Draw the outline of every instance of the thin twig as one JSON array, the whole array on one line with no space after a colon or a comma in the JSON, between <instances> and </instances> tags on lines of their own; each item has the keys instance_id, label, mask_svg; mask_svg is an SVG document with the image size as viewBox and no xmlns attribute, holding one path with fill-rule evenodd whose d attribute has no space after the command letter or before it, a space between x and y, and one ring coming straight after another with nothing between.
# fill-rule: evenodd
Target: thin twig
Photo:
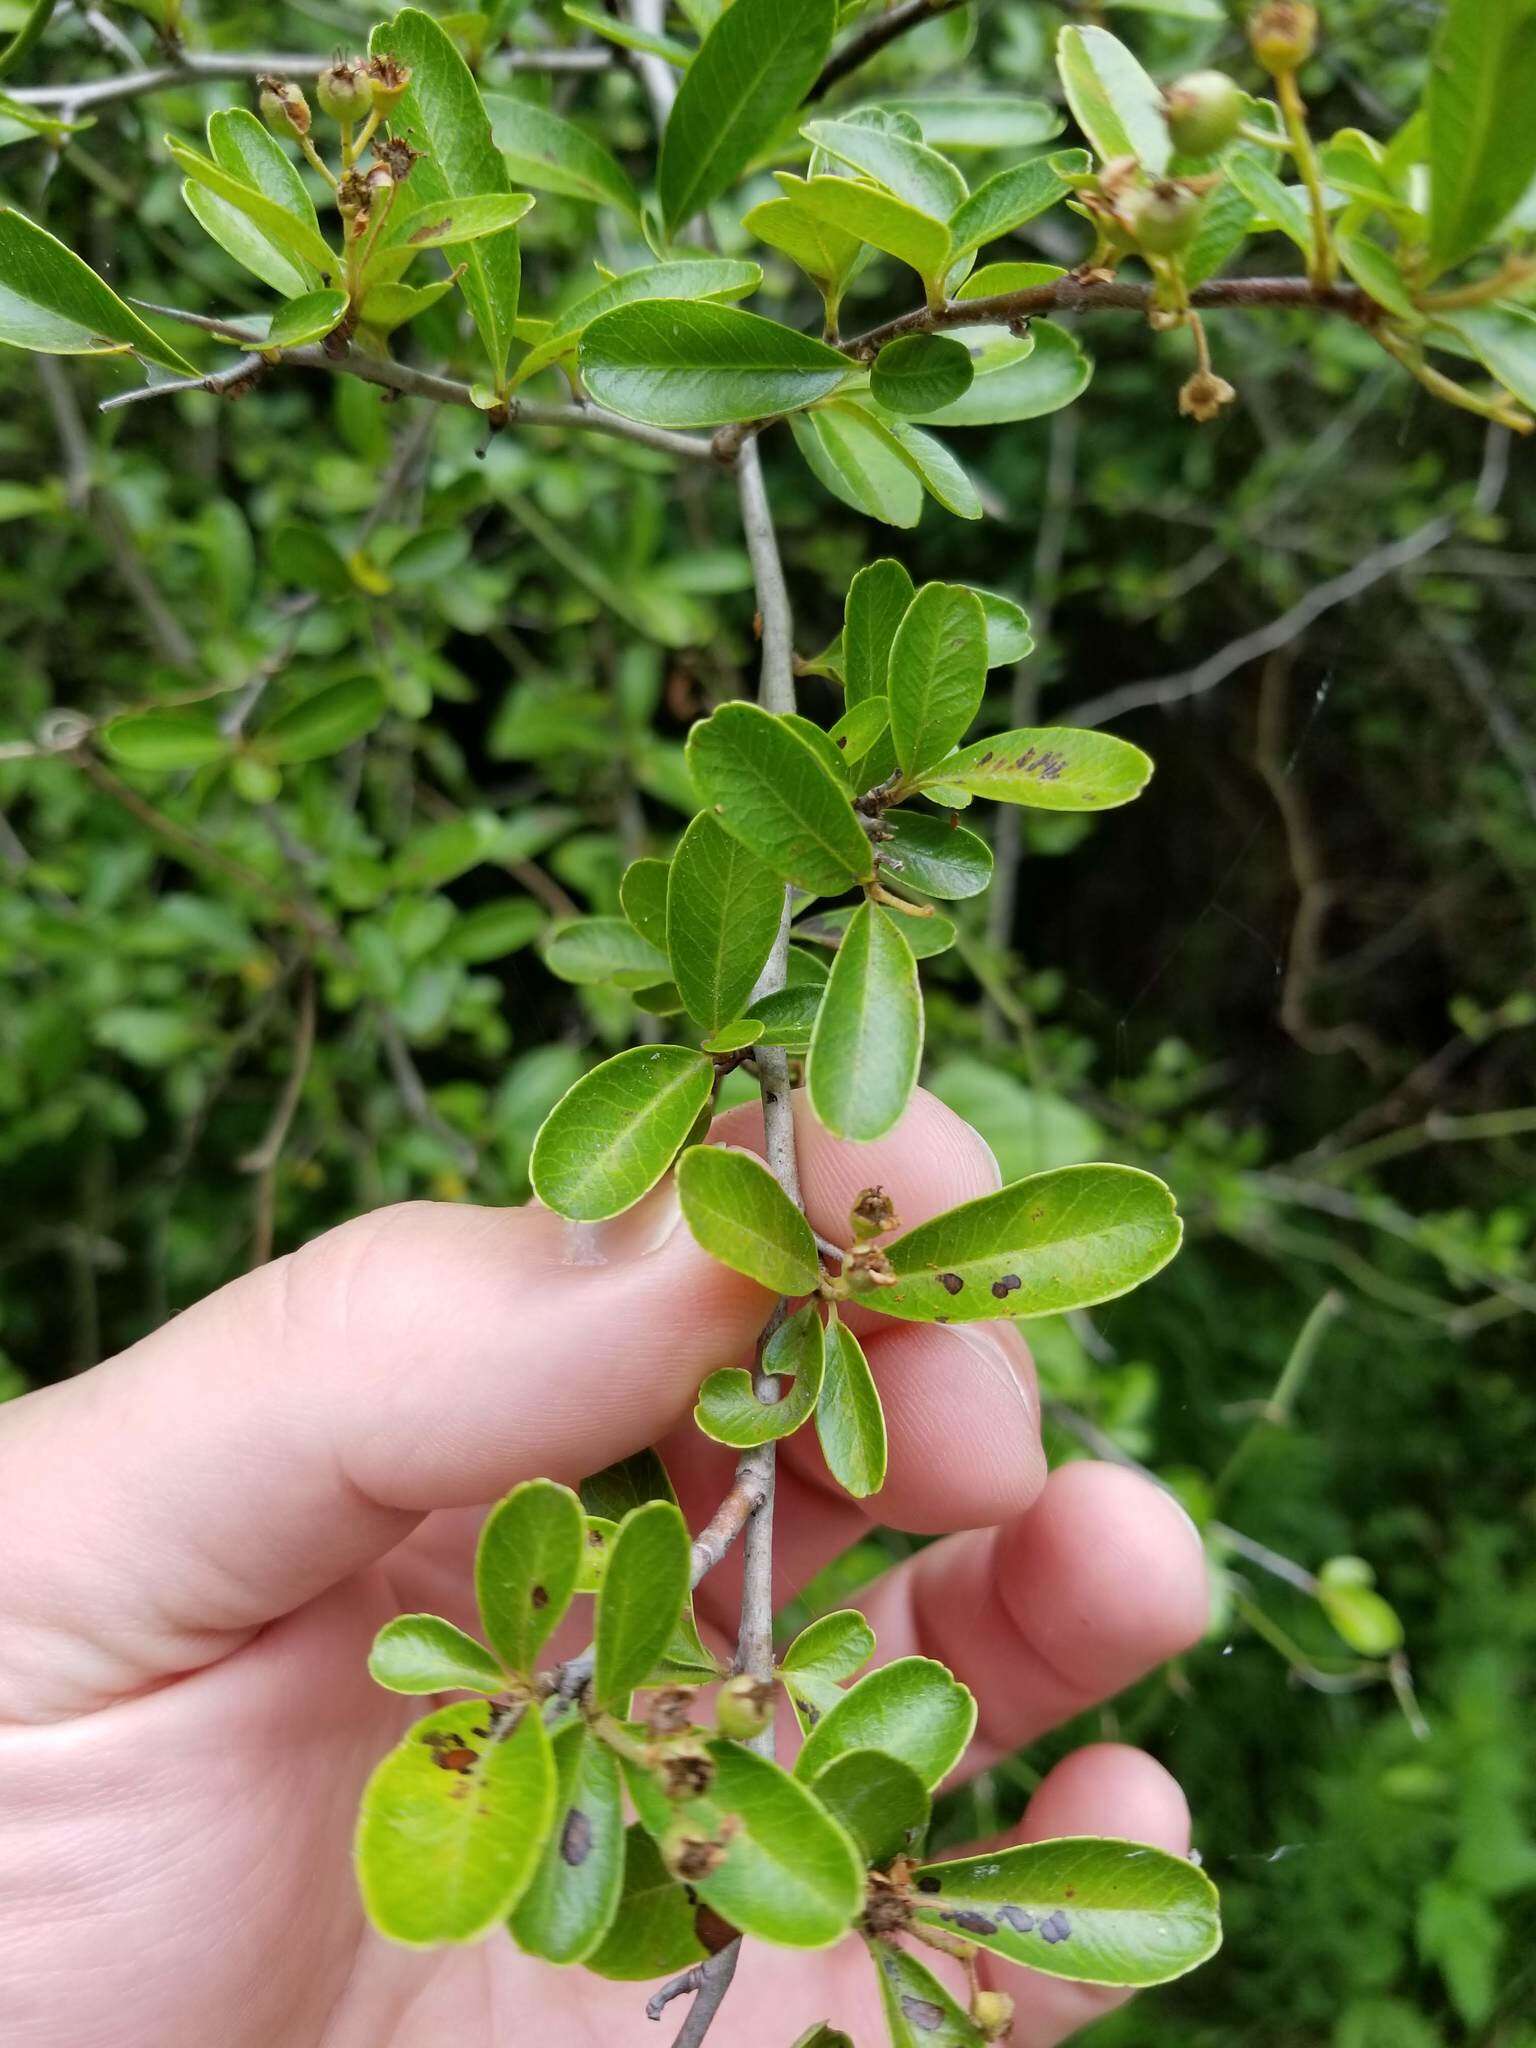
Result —
<instances>
[{"instance_id":1,"label":"thin twig","mask_svg":"<svg viewBox=\"0 0 1536 2048\"><path fill-rule=\"evenodd\" d=\"M742 1943L739 1937L687 1975L698 1980L688 1986L698 1994L686 2020L674 2039L673 2048L698 2048L710 2029L733 1979ZM650 2011L662 1994L658 1993L647 2005L649 2017L660 2019L661 2011Z\"/></svg>"},{"instance_id":2,"label":"thin twig","mask_svg":"<svg viewBox=\"0 0 1536 2048\"><path fill-rule=\"evenodd\" d=\"M241 1169L256 1175L251 1269L266 1264L272 1256L275 1216L277 1172L283 1150L307 1080L315 1037L315 999L313 969L307 963L301 981L290 1071L262 1141L240 1161Z\"/></svg>"},{"instance_id":3,"label":"thin twig","mask_svg":"<svg viewBox=\"0 0 1536 2048\"><path fill-rule=\"evenodd\" d=\"M891 43L910 30L966 4L966 0L899 0L871 21L830 57L807 96L809 101L818 101L834 86L873 59Z\"/></svg>"}]
</instances>

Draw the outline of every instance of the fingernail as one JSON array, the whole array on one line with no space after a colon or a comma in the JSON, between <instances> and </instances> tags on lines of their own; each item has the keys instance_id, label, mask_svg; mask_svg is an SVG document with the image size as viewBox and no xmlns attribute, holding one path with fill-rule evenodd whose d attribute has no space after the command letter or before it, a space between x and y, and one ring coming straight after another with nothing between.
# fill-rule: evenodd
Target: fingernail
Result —
<instances>
[{"instance_id":1,"label":"fingernail","mask_svg":"<svg viewBox=\"0 0 1536 2048\"><path fill-rule=\"evenodd\" d=\"M1177 1494L1165 1487L1160 1486L1159 1490L1164 1500L1177 1514L1204 1555L1205 1539L1199 1527Z\"/></svg>"},{"instance_id":2,"label":"fingernail","mask_svg":"<svg viewBox=\"0 0 1536 2048\"><path fill-rule=\"evenodd\" d=\"M596 1223L569 1223L562 1249L563 1261L570 1266L591 1267L647 1257L659 1251L673 1236L683 1221L674 1180L670 1176L632 1208L615 1217Z\"/></svg>"},{"instance_id":3,"label":"fingernail","mask_svg":"<svg viewBox=\"0 0 1536 2048\"><path fill-rule=\"evenodd\" d=\"M998 1157L990 1144L978 1130L975 1135L990 1164L995 1186L1000 1189L1005 1183Z\"/></svg>"},{"instance_id":4,"label":"fingernail","mask_svg":"<svg viewBox=\"0 0 1536 2048\"><path fill-rule=\"evenodd\" d=\"M963 1341L990 1376L1004 1379L1017 1398L1026 1425L1032 1429L1038 1424L1034 1392L1027 1375L1020 1375L1006 1349L993 1332L984 1326L973 1327L954 1325L951 1333Z\"/></svg>"}]
</instances>

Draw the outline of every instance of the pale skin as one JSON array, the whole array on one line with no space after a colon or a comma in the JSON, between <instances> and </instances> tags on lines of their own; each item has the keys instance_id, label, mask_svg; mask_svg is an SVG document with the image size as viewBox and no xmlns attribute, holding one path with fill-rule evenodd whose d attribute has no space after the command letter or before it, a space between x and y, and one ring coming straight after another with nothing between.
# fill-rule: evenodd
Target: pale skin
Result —
<instances>
[{"instance_id":1,"label":"pale skin","mask_svg":"<svg viewBox=\"0 0 1536 2048\"><path fill-rule=\"evenodd\" d=\"M363 1217L218 1292L113 1362L0 1409L0 2032L10 2048L141 2048L171 2042L222 2048L614 2048L670 2040L687 2006L653 2027L642 2014L646 1989L531 1963L504 1940L431 1955L392 1949L364 1926L348 1857L358 1795L371 1766L427 1704L380 1692L364 1669L371 1636L395 1612L432 1609L474 1627L467 1591L474 1532L487 1502L538 1473L570 1482L648 1443L660 1443L695 1527L730 1484L730 1454L699 1439L687 1416L704 1372L747 1355L769 1299L696 1249L664 1187L627 1219L581 1234L547 1213L416 1204ZM929 1328L862 1321L890 1420L890 1481L862 1506L834 1491L807 1430L783 1453L776 1533L780 1599L874 1521L946 1536L864 1598L883 1660L919 1651L946 1660L981 1702L972 1770L1119 1690L1199 1636L1206 1598L1199 1541L1172 1503L1132 1473L1084 1463L1045 1477L1031 1368L1011 1325ZM833 1144L797 1104L803 1181L814 1227L840 1241L857 1190L882 1182L909 1224L997 1185L986 1147L939 1103L919 1095L896 1132L868 1147ZM862 2044L883 2038L868 1962L854 1942L812 1956L750 1945L713 2037L736 2048L781 2048L811 2021L832 2020ZM1068 1757L1036 1791L1018 1838L1104 1832L1184 1850L1189 1820L1181 1791L1149 1756L1101 1744ZM1016 2048L1048 2048L1107 2009L1113 1996L989 1964L987 1981L1017 1998ZM734 1554L699 1590L700 1622L723 1643L732 1635L740 1571ZM733 1143L757 1143L757 1112L735 1111L716 1131Z\"/></svg>"}]
</instances>

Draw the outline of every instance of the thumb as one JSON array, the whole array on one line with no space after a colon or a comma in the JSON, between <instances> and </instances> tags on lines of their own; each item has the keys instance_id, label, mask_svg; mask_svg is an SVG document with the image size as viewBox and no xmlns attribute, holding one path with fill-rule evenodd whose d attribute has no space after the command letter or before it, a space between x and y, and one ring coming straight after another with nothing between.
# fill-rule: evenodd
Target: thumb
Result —
<instances>
[{"instance_id":1,"label":"thumb","mask_svg":"<svg viewBox=\"0 0 1536 2048\"><path fill-rule=\"evenodd\" d=\"M45 1720L75 1713L224 1655L239 1639L394 1548L431 1509L479 1505L535 1473L573 1481L654 1440L681 1417L706 1370L741 1356L771 1305L766 1292L705 1256L682 1225L670 1182L613 1225L573 1226L548 1212L409 1203L361 1218L216 1293L113 1362L0 1409L0 1485L7 1565L0 1597L0 1719Z\"/></svg>"}]
</instances>

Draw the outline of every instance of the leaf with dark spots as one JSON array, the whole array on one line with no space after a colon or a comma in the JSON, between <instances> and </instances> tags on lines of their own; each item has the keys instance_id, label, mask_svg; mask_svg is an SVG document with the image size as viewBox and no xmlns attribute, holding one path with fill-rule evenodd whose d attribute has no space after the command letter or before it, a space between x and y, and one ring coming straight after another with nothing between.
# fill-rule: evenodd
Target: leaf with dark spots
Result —
<instances>
[{"instance_id":1,"label":"leaf with dark spots","mask_svg":"<svg viewBox=\"0 0 1536 2048\"><path fill-rule=\"evenodd\" d=\"M927 2032L935 2031L943 2024L944 2014L942 2008L935 2003L904 1994L900 2000L901 2008L905 2016L916 2026Z\"/></svg>"},{"instance_id":2,"label":"leaf with dark spots","mask_svg":"<svg viewBox=\"0 0 1536 2048\"><path fill-rule=\"evenodd\" d=\"M1039 1933L1047 1943L1054 1944L1066 1941L1070 1938L1071 1926L1064 1912L1058 1909L1040 1923Z\"/></svg>"},{"instance_id":3,"label":"leaf with dark spots","mask_svg":"<svg viewBox=\"0 0 1536 2048\"><path fill-rule=\"evenodd\" d=\"M938 1281L952 1296L960 1293L964 1287L964 1282L960 1275L953 1272L943 1272L936 1276Z\"/></svg>"},{"instance_id":4,"label":"leaf with dark spots","mask_svg":"<svg viewBox=\"0 0 1536 2048\"><path fill-rule=\"evenodd\" d=\"M434 241L442 237L452 226L451 214L435 222L425 224L407 238L410 244L419 244Z\"/></svg>"},{"instance_id":5,"label":"leaf with dark spots","mask_svg":"<svg viewBox=\"0 0 1536 2048\"><path fill-rule=\"evenodd\" d=\"M560 1853L563 1861L572 1868L580 1867L590 1853L592 1838L592 1825L589 1816L574 1806L567 1814L560 1837Z\"/></svg>"}]
</instances>

